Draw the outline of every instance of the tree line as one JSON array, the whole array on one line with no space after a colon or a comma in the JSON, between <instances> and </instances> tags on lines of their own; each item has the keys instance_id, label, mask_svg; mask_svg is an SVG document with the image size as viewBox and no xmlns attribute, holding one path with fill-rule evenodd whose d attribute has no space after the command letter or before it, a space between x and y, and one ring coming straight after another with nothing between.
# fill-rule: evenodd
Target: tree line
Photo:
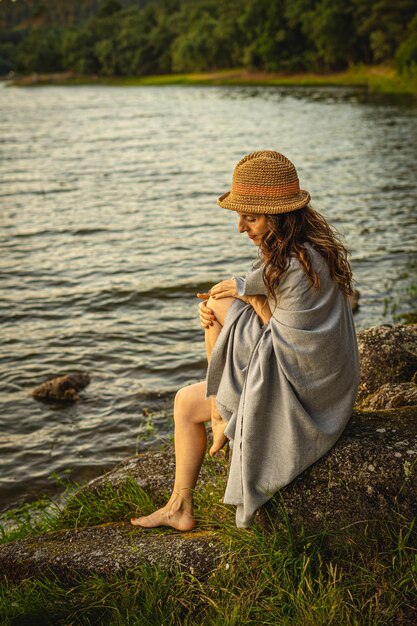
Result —
<instances>
[{"instance_id":1,"label":"tree line","mask_svg":"<svg viewBox=\"0 0 417 626\"><path fill-rule=\"evenodd\" d=\"M20 73L72 71L83 74L134 76L215 70L242 67L255 70L296 72L301 71L325 72L344 69L353 64L394 63L399 71L405 73L417 73L417 0L286 0L104 0L85 0L81 3L74 0L0 0L0 74L4 75L11 71Z\"/></svg>"}]
</instances>

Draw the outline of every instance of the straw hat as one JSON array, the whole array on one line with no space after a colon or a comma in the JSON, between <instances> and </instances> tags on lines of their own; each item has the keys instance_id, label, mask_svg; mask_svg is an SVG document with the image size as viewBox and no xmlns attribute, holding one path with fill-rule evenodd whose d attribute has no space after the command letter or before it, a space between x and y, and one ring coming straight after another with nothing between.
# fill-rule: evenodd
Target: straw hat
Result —
<instances>
[{"instance_id":1,"label":"straw hat","mask_svg":"<svg viewBox=\"0 0 417 626\"><path fill-rule=\"evenodd\" d=\"M243 213L252 213L273 214L290 212L304 207L310 202L310 194L306 191L300 189L298 177L295 167L284 155L274 151L266 150L257 151L247 155L239 161L234 170L231 189L218 198L217 203L221 207Z\"/></svg>"}]
</instances>

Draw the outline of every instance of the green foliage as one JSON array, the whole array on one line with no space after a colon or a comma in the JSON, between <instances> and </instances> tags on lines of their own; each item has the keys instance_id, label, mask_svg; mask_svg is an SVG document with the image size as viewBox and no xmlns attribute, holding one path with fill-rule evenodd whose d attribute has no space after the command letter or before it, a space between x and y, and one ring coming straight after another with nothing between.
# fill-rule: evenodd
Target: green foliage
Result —
<instances>
[{"instance_id":1,"label":"green foliage","mask_svg":"<svg viewBox=\"0 0 417 626\"><path fill-rule=\"evenodd\" d=\"M17 54L18 46L22 39L22 35L18 32L0 31L0 75L3 75L16 68L17 62Z\"/></svg>"},{"instance_id":2,"label":"green foliage","mask_svg":"<svg viewBox=\"0 0 417 626\"><path fill-rule=\"evenodd\" d=\"M16 67L16 48L10 43L0 43L0 75L5 74L13 70L14 67Z\"/></svg>"},{"instance_id":3,"label":"green foliage","mask_svg":"<svg viewBox=\"0 0 417 626\"><path fill-rule=\"evenodd\" d=\"M175 39L172 49L172 56L173 70L177 72L200 71L207 69L215 69L221 66L221 56L222 48L226 42L221 42L221 35L218 30L217 25L217 21L207 13L202 13L198 18L191 23L189 28Z\"/></svg>"},{"instance_id":4,"label":"green foliage","mask_svg":"<svg viewBox=\"0 0 417 626\"><path fill-rule=\"evenodd\" d=\"M416 62L416 0L324 0L243 0L239 2L232 0L89 0L83 4L71 1L14 3L4 0L0 4L0 73L13 69L22 72L43 72L71 70L81 74L96 74L104 76L143 76L154 74L216 70L235 67L273 71L326 71L344 69L353 64L389 62L394 59L400 71L412 72ZM22 41L9 41L2 45L3 35L11 32L21 34Z\"/></svg>"},{"instance_id":5,"label":"green foliage","mask_svg":"<svg viewBox=\"0 0 417 626\"><path fill-rule=\"evenodd\" d=\"M407 36L397 49L395 56L395 63L397 68L401 73L417 75L417 13L409 24Z\"/></svg>"},{"instance_id":6,"label":"green foliage","mask_svg":"<svg viewBox=\"0 0 417 626\"><path fill-rule=\"evenodd\" d=\"M107 17L112 16L119 11L121 11L123 7L118 0L105 0L98 13L98 17Z\"/></svg>"},{"instance_id":7,"label":"green foliage","mask_svg":"<svg viewBox=\"0 0 417 626\"><path fill-rule=\"evenodd\" d=\"M57 28L44 28L36 30L31 30L28 35L19 46L17 52L17 70L27 72L54 72L61 71L64 67L61 49L61 30Z\"/></svg>"},{"instance_id":8,"label":"green foliage","mask_svg":"<svg viewBox=\"0 0 417 626\"><path fill-rule=\"evenodd\" d=\"M326 70L333 68L345 67L347 63L351 63L355 61L356 36L353 23L353 6L343 0L320 0L316 8L311 17L311 33L317 52L318 63L323 65Z\"/></svg>"},{"instance_id":9,"label":"green foliage","mask_svg":"<svg viewBox=\"0 0 417 626\"><path fill-rule=\"evenodd\" d=\"M376 62L388 61L393 58L398 47L401 43L407 30L407 26L417 11L415 0L396 0L396 3L389 0L354 0L361 10L362 9L360 21L358 27L360 33L367 36L372 56L372 60Z\"/></svg>"},{"instance_id":10,"label":"green foliage","mask_svg":"<svg viewBox=\"0 0 417 626\"><path fill-rule=\"evenodd\" d=\"M79 484L67 485L63 500L64 505L58 505L50 499L45 497L32 504L24 504L16 509L3 513L0 519L0 544L48 531L89 526L115 521L127 520L134 515L146 515L154 510L155 505L151 498L139 487L134 479L128 479L117 489L109 483L102 486L96 494L90 490L84 490Z\"/></svg>"}]
</instances>

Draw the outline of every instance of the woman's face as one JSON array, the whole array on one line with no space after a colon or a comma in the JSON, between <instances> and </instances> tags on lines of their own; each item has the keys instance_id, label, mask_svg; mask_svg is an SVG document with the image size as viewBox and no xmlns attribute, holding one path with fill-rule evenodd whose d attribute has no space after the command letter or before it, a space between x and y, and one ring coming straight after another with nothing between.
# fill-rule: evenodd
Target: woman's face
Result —
<instances>
[{"instance_id":1,"label":"woman's face","mask_svg":"<svg viewBox=\"0 0 417 626\"><path fill-rule=\"evenodd\" d=\"M240 234L246 232L249 238L258 246L259 246L263 235L268 231L266 215L251 213L246 214L238 214L238 230Z\"/></svg>"}]
</instances>

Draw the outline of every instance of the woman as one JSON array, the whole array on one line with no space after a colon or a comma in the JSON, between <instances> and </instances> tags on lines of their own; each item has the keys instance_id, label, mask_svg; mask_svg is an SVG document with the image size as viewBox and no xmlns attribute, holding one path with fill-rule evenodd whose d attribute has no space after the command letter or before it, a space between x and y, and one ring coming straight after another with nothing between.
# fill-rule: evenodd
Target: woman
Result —
<instances>
[{"instance_id":1,"label":"woman","mask_svg":"<svg viewBox=\"0 0 417 626\"><path fill-rule=\"evenodd\" d=\"M310 195L300 188L295 166L284 156L274 151L258 151L241 158L234 171L231 189L217 200L218 206L238 212L238 231L247 235L259 249L259 260L245 278L235 277L213 286L207 294L200 294L200 319L204 330L209 365L206 380L181 389L176 396L174 409L175 429L176 474L173 492L166 506L148 516L131 519L132 524L144 527L166 525L181 530L191 530L194 526L192 495L207 446L205 422L211 420L214 440L209 455L216 454L229 439L232 453L224 502L236 506L237 527L249 527L257 509L333 446L348 422L354 405L359 381L359 362L356 336L349 299L352 277L346 250L324 218L309 205Z\"/></svg>"}]
</instances>

